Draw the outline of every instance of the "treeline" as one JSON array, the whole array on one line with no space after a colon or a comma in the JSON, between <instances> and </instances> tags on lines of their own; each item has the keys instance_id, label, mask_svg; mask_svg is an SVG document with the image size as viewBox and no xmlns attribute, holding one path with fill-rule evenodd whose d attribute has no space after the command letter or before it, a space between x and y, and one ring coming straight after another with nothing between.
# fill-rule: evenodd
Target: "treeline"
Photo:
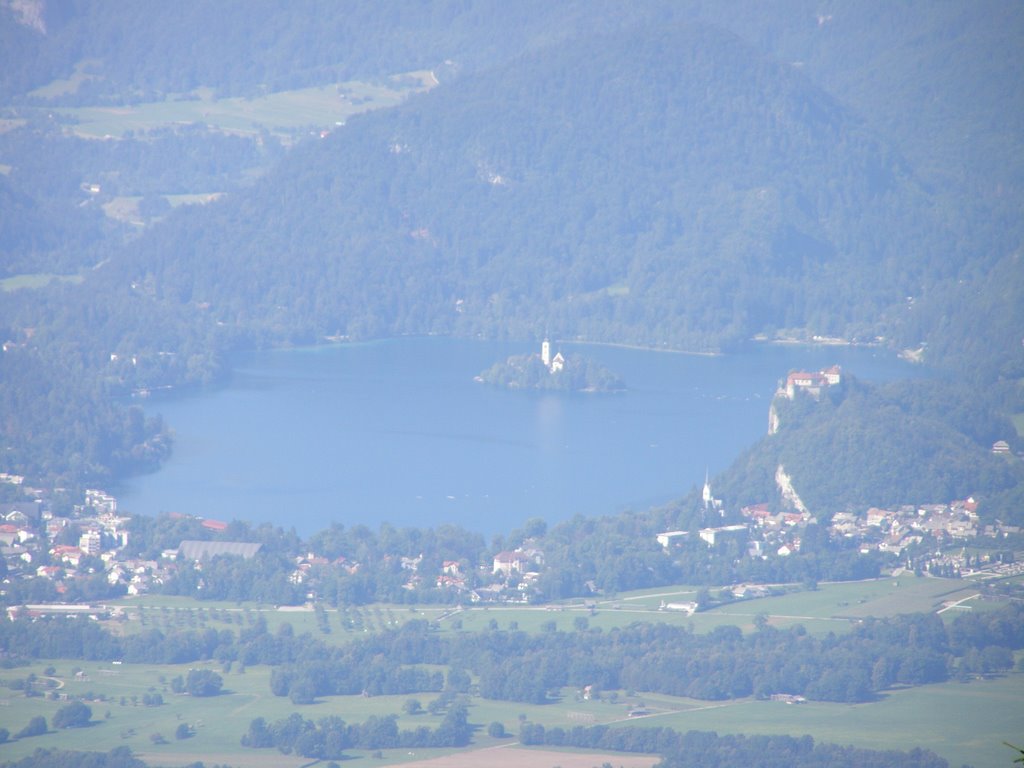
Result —
<instances>
[{"instance_id":1,"label":"treeline","mask_svg":"<svg viewBox=\"0 0 1024 768\"><path fill-rule=\"evenodd\" d=\"M432 748L464 746L469 743L472 734L466 703L455 702L449 705L443 718L435 729L424 726L414 729L398 730L397 715L373 716L363 723L347 724L338 717L321 718L314 722L296 713L269 724L262 718L252 719L247 733L242 736L241 746L256 748L277 748L281 753L320 759L341 759L346 749Z\"/></svg>"},{"instance_id":2,"label":"treeline","mask_svg":"<svg viewBox=\"0 0 1024 768\"><path fill-rule=\"evenodd\" d=\"M3 768L147 768L147 764L133 755L129 747L118 747L105 753L72 750L38 749L31 755L16 761L3 762Z\"/></svg>"},{"instance_id":3,"label":"treeline","mask_svg":"<svg viewBox=\"0 0 1024 768\"><path fill-rule=\"evenodd\" d=\"M958 673L1003 672L1013 667L1013 651L1024 648L1024 607L1012 606L996 611L959 616L948 626L936 615L911 615L865 621L846 634L813 637L799 627L780 630L765 625L749 635L732 626L719 627L704 636L666 625L641 625L604 632L579 628L574 632L543 631L539 634L494 629L477 633L439 634L423 619L340 647L325 644L308 635L294 636L289 627L271 635L261 618L235 635L230 629L164 633L153 629L121 638L92 623L70 619L30 622L21 620L0 626L0 650L8 657L126 660L141 663L186 663L205 660L274 667L270 683L273 695L290 697L294 703L309 703L324 695L469 691L469 671L478 676L478 693L485 698L543 704L560 688L633 689L708 700L718 700L785 693L823 701L866 702L893 685L918 685L943 681ZM447 683L439 672L428 672L422 665L448 665Z\"/></svg>"},{"instance_id":4,"label":"treeline","mask_svg":"<svg viewBox=\"0 0 1024 768\"><path fill-rule=\"evenodd\" d=\"M667 728L613 728L602 726L545 729L539 725L524 722L520 732L520 742L529 745L558 746L663 755L656 768L699 768L742 765L748 768L824 768L948 768L948 762L929 750L917 748L907 751L873 750L814 741L813 737L720 735L714 732L691 731L680 733ZM393 718L371 718L363 724L351 725L331 716L314 722L294 714L268 725L261 717L253 720L243 740L244 747L277 747L287 754L326 760L342 758L344 746L374 749L370 744L385 746L425 746L417 743L402 744L407 733L412 742L420 732L435 734L447 728L398 731ZM134 756L126 746L103 753L40 749L30 756L17 761L2 763L4 768L146 768L147 764ZM192 768L201 768L203 763L196 763Z\"/></svg>"},{"instance_id":5,"label":"treeline","mask_svg":"<svg viewBox=\"0 0 1024 768\"><path fill-rule=\"evenodd\" d=\"M814 741L813 737L722 735L712 732L690 731L683 734L668 728L612 728L607 726L575 727L567 729L526 723L521 728L519 738L524 745L567 747L663 755L656 768L705 768L709 766L745 766L749 768L773 768L780 766L795 768L948 768L948 762L931 751L918 748L905 752L892 750L883 751L858 748Z\"/></svg>"}]
</instances>

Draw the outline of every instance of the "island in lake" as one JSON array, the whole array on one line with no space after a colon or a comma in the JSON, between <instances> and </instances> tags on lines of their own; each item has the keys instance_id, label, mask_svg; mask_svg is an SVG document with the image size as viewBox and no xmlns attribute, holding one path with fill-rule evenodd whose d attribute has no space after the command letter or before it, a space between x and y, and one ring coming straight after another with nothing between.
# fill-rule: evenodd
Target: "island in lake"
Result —
<instances>
[{"instance_id":1,"label":"island in lake","mask_svg":"<svg viewBox=\"0 0 1024 768\"><path fill-rule=\"evenodd\" d=\"M557 391L601 392L617 392L625 389L625 385L621 378L600 364L580 354L564 355L559 351L552 357L550 343L546 338L542 344L540 353L510 356L506 361L497 363L477 376L476 380L489 384L514 389L527 389Z\"/></svg>"}]
</instances>

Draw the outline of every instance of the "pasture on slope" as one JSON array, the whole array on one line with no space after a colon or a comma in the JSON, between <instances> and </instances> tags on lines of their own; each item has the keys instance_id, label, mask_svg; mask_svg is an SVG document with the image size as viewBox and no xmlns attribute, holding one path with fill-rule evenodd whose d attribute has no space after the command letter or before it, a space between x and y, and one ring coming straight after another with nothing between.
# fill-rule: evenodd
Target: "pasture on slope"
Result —
<instances>
[{"instance_id":1,"label":"pasture on slope","mask_svg":"<svg viewBox=\"0 0 1024 768\"><path fill-rule=\"evenodd\" d=\"M203 124L229 133L254 134L264 130L290 138L298 130L305 128L328 129L356 114L396 105L414 92L428 90L438 83L430 72L415 72L393 76L377 83L355 81L272 93L252 98L216 98L210 89L198 89L194 93L172 96L162 101L123 106L54 107L51 111L71 119L73 133L85 138L119 138L128 132L143 133L159 127L187 124Z\"/></svg>"}]
</instances>

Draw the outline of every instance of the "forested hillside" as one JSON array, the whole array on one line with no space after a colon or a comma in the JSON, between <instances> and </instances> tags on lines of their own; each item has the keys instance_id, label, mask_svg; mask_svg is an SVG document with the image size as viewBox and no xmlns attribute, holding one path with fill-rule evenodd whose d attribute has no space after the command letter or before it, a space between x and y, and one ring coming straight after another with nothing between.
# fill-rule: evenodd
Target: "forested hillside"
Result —
<instances>
[{"instance_id":1,"label":"forested hillside","mask_svg":"<svg viewBox=\"0 0 1024 768\"><path fill-rule=\"evenodd\" d=\"M418 6L261 3L5 3L0 10L0 202L0 276L78 272L82 282L2 294L0 332L20 356L5 363L4 403L19 410L4 423L2 467L31 474L110 477L157 456L146 447L159 430L95 441L84 426L132 389L207 383L222 373L225 352L238 347L429 333L527 338L543 335L701 351L737 350L756 335L833 336L923 350L924 360L969 379L1003 412L1019 410L1024 367L1024 270L1020 265L1022 178L1019 73L1024 16L1012 3L817 6L797 0L768 8L758 3L651 3L629 9L613 3L434 3ZM285 151L264 132L228 137L197 124L97 142L70 136L59 106L198 98L196 88L249 97L299 86L378 78L419 69L431 69L441 84L395 108L357 116ZM63 382L76 409L33 396L41 371ZM166 194L226 193L214 203L170 209ZM111 214L113 202L133 197L136 220Z\"/></svg>"},{"instance_id":2,"label":"forested hillside","mask_svg":"<svg viewBox=\"0 0 1024 768\"><path fill-rule=\"evenodd\" d=\"M805 505L823 520L840 510L922 503L941 503L980 494L980 513L988 519L1023 522L1018 508L1004 501L1004 495L1023 481L1020 464L990 453L993 442L1008 437L1017 445L1014 428L985 395L968 385L936 381L897 382L875 387L849 377L843 387L818 400L800 394L793 402L780 397L774 402L781 422L777 433L764 438L745 452L715 485L735 505L751 504L777 498L776 469L782 464Z\"/></svg>"},{"instance_id":3,"label":"forested hillside","mask_svg":"<svg viewBox=\"0 0 1024 768\"><path fill-rule=\"evenodd\" d=\"M641 28L609 37L592 37L523 57L502 68L460 80L393 111L363 117L324 140L298 148L278 171L236 198L155 228L112 265L134 281L152 275L161 296L209 305L228 325L269 323L271 332L314 338L338 331L356 337L425 331L527 336L546 326L575 337L707 350L726 348L767 329L808 328L817 333L872 338L885 329L887 315L901 310L904 297L953 273L966 255L932 211L936 198L922 189L910 169L830 96L728 33L700 25Z\"/></svg>"}]
</instances>

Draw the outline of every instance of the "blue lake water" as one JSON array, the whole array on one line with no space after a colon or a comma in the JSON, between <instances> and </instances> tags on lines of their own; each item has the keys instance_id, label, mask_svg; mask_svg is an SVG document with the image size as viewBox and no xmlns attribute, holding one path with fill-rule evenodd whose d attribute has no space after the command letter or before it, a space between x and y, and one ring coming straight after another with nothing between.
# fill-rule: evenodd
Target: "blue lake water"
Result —
<instances>
[{"instance_id":1,"label":"blue lake water","mask_svg":"<svg viewBox=\"0 0 1024 768\"><path fill-rule=\"evenodd\" d=\"M559 350L583 352L620 375L630 389L615 395L549 394L496 390L474 382L474 376L497 361L532 350L529 345L436 338L405 338L364 344L254 353L240 357L227 387L197 395L149 401L147 411L162 413L176 434L175 453L159 472L129 481L118 493L122 510L147 515L169 510L225 520L235 518L292 527L305 537L332 523L426 527L451 522L488 535L511 530L533 515L555 522L578 514L597 515L661 504L703 483L706 468L714 476L766 431L768 405L779 380L793 368L816 370L837 363L858 378L876 381L919 375L918 370L887 352L868 348L761 346L735 356L707 357L598 346L560 345Z\"/></svg>"}]
</instances>

